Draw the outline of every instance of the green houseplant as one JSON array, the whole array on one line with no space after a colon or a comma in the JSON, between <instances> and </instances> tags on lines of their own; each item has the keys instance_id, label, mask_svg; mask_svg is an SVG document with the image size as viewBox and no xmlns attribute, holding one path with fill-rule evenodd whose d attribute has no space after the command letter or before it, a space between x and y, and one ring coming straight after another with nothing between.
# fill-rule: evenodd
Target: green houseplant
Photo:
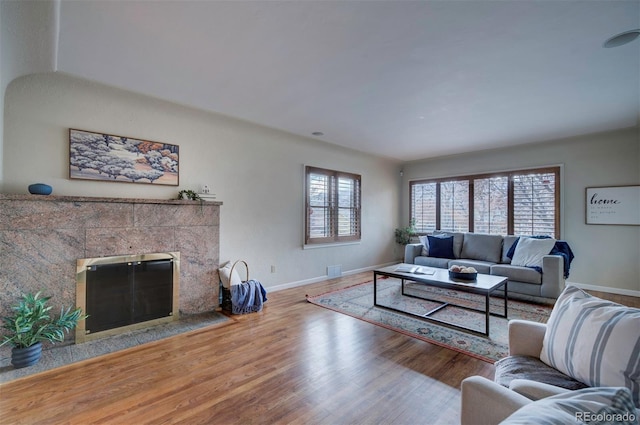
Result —
<instances>
[{"instance_id":1,"label":"green houseplant","mask_svg":"<svg viewBox=\"0 0 640 425\"><path fill-rule=\"evenodd\" d=\"M411 219L410 225L406 227L400 228L395 228L395 239L396 243L403 245L409 244L411 241L411 237L417 234L415 227L416 221L415 219Z\"/></svg>"},{"instance_id":2,"label":"green houseplant","mask_svg":"<svg viewBox=\"0 0 640 425\"><path fill-rule=\"evenodd\" d=\"M201 200L201 197L195 191L191 190L182 190L180 191L179 191L177 199L181 199L196 200Z\"/></svg>"},{"instance_id":3,"label":"green houseplant","mask_svg":"<svg viewBox=\"0 0 640 425\"><path fill-rule=\"evenodd\" d=\"M37 292L35 295L30 293L23 295L18 304L12 307L13 314L2 318L4 333L1 345L8 344L13 345L12 356L12 363L16 368L29 366L38 362L41 354L43 341L48 341L52 343L63 341L65 334L75 327L78 321L87 317L79 307L71 312L71 308L62 308L59 316L53 318L50 314L51 306L46 305L51 297L47 296L41 296L41 292Z\"/></svg>"}]
</instances>

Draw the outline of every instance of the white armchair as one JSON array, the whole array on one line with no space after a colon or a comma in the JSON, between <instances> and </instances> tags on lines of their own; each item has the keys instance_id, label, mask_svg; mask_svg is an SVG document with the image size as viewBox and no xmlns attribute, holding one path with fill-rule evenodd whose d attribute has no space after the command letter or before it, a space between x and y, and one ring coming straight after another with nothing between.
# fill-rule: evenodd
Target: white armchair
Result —
<instances>
[{"instance_id":1,"label":"white armchair","mask_svg":"<svg viewBox=\"0 0 640 425\"><path fill-rule=\"evenodd\" d=\"M504 387L492 381L480 376L472 376L462 381L462 398L461 425L496 425L524 406L536 400L571 391L561 388L529 380L520 379L514 380L509 388Z\"/></svg>"},{"instance_id":2,"label":"white armchair","mask_svg":"<svg viewBox=\"0 0 640 425\"><path fill-rule=\"evenodd\" d=\"M507 418L513 423L543 422L542 416L554 423L570 422L587 411L594 413L615 411L636 425L640 412L640 364L637 357L638 342L640 338L640 309L631 308L594 297L574 286L568 286L559 297L546 325L517 319L509 322L509 356L496 362L496 372L494 381L479 377L469 377L462 382L461 424L497 424Z\"/></svg>"},{"instance_id":3,"label":"white armchair","mask_svg":"<svg viewBox=\"0 0 640 425\"><path fill-rule=\"evenodd\" d=\"M569 390L535 381L523 379L512 380L509 389L481 376L474 376L463 380L461 388L462 392L461 425L472 425L497 424L522 407L536 400L550 396L568 392ZM539 323L520 320L511 320L509 324L509 355L524 355L538 358L541 352L546 325Z\"/></svg>"},{"instance_id":4,"label":"white armchair","mask_svg":"<svg viewBox=\"0 0 640 425\"><path fill-rule=\"evenodd\" d=\"M543 341L547 326L546 324L522 320L510 320L508 326L509 355L524 355L539 358L543 345Z\"/></svg>"}]
</instances>

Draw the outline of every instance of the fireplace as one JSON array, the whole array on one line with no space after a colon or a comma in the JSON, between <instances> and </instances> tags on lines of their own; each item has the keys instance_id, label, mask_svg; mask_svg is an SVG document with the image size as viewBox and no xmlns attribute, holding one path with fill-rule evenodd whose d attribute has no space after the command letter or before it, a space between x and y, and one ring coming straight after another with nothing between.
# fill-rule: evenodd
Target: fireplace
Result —
<instances>
[{"instance_id":1,"label":"fireplace","mask_svg":"<svg viewBox=\"0 0 640 425\"><path fill-rule=\"evenodd\" d=\"M213 201L204 202L170 199L109 198L20 194L0 194L0 289L0 317L11 314L10 307L21 294L40 291L51 298L53 310L58 310L63 306L85 306L84 291L80 302L77 301L77 260L84 258L104 258L108 256L174 252L180 252L179 297L180 317L214 311L218 306L218 281L220 218L221 202ZM6 344L0 348L0 356L10 347ZM76 339L73 333L69 340Z\"/></svg>"},{"instance_id":2,"label":"fireplace","mask_svg":"<svg viewBox=\"0 0 640 425\"><path fill-rule=\"evenodd\" d=\"M133 330L179 319L179 284L180 252L168 252L136 255L113 256L81 259L77 260L77 272L76 303L88 317L79 323L76 329L76 343Z\"/></svg>"}]
</instances>

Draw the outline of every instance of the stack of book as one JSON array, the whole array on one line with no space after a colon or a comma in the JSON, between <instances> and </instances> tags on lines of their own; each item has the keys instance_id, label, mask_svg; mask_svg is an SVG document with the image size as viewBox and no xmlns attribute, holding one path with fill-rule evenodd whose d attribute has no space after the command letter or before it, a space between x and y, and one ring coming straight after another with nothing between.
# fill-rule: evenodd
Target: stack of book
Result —
<instances>
[{"instance_id":1,"label":"stack of book","mask_svg":"<svg viewBox=\"0 0 640 425\"><path fill-rule=\"evenodd\" d=\"M423 267L414 265L406 264L402 264L394 268L396 272L416 274L432 275L435 274L435 269L427 267Z\"/></svg>"},{"instance_id":2,"label":"stack of book","mask_svg":"<svg viewBox=\"0 0 640 425\"><path fill-rule=\"evenodd\" d=\"M216 195L212 193L198 193L199 197L203 200L207 201L211 201L216 200Z\"/></svg>"}]
</instances>

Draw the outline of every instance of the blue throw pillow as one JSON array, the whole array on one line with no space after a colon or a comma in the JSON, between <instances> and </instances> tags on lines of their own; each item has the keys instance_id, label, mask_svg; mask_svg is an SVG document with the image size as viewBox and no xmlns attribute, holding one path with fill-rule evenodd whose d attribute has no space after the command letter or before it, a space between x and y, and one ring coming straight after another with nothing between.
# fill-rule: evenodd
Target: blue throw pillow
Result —
<instances>
[{"instance_id":1,"label":"blue throw pillow","mask_svg":"<svg viewBox=\"0 0 640 425\"><path fill-rule=\"evenodd\" d=\"M429 246L429 256L438 258L453 259L455 258L453 250L453 236L440 237L434 236L428 236Z\"/></svg>"}]
</instances>

